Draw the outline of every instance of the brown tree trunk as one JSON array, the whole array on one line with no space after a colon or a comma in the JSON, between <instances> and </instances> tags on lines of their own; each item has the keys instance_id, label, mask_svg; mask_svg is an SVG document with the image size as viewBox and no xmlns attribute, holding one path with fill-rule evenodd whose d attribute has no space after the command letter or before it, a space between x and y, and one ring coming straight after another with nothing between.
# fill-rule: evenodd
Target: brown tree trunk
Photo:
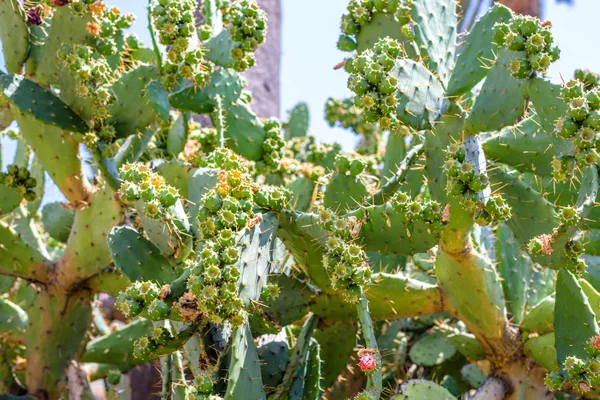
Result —
<instances>
[{"instance_id":1,"label":"brown tree trunk","mask_svg":"<svg viewBox=\"0 0 600 400\"><path fill-rule=\"evenodd\" d=\"M499 0L500 3L505 5L510 8L514 11L518 13L534 16L541 17L541 7L540 0Z\"/></svg>"},{"instance_id":2,"label":"brown tree trunk","mask_svg":"<svg viewBox=\"0 0 600 400\"><path fill-rule=\"evenodd\" d=\"M256 65L245 73L248 83L248 89L252 92L253 98L251 105L252 109L260 117L279 117L280 84L279 80L280 74L281 40L281 5L280 0L258 0L259 6L266 11L268 18L268 29L266 42L260 46L256 52Z\"/></svg>"}]
</instances>

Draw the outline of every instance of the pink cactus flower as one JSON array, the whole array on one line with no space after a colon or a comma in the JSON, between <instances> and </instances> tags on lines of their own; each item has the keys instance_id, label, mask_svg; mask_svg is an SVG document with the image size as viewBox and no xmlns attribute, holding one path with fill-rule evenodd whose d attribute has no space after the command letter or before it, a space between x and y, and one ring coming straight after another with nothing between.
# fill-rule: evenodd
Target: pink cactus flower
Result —
<instances>
[{"instance_id":1,"label":"pink cactus flower","mask_svg":"<svg viewBox=\"0 0 600 400\"><path fill-rule=\"evenodd\" d=\"M369 353L368 353L361 355L358 365L361 370L366 374L369 374L374 372L377 368L377 362L375 358Z\"/></svg>"}]
</instances>

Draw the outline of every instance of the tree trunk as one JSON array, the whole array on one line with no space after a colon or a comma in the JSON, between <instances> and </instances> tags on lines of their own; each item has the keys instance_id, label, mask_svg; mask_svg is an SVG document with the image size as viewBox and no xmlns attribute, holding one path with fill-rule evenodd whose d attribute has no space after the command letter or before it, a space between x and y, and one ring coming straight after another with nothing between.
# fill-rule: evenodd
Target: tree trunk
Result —
<instances>
[{"instance_id":1,"label":"tree trunk","mask_svg":"<svg viewBox=\"0 0 600 400\"><path fill-rule=\"evenodd\" d=\"M280 0L258 0L259 6L266 11L268 18L268 29L266 42L261 45L256 52L256 65L245 73L248 83L248 89L252 92L253 98L251 105L252 109L260 117L279 117L280 101L280 80L281 32L281 5Z\"/></svg>"}]
</instances>

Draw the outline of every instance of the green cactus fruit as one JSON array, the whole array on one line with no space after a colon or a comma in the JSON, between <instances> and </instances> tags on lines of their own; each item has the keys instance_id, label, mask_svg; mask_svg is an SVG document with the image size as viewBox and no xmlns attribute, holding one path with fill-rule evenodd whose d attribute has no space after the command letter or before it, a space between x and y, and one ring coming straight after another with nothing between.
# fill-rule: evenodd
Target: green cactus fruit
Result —
<instances>
[{"instance_id":1,"label":"green cactus fruit","mask_svg":"<svg viewBox=\"0 0 600 400\"><path fill-rule=\"evenodd\" d=\"M171 311L170 307L162 300L158 299L155 299L148 305L147 310L148 318L154 321L158 321L162 320L167 319Z\"/></svg>"}]
</instances>

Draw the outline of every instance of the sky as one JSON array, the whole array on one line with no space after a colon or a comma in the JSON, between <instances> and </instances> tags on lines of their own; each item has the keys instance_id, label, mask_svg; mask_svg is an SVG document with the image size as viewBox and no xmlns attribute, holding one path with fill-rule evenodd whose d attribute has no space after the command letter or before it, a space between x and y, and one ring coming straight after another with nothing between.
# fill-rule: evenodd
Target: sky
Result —
<instances>
[{"instance_id":1,"label":"sky","mask_svg":"<svg viewBox=\"0 0 600 400\"><path fill-rule=\"evenodd\" d=\"M356 137L347 131L340 129L331 129L324 119L324 108L327 97L344 98L351 95L346 86L346 73L342 70L334 71L332 67L341 62L346 54L336 49L336 43L339 33L339 20L349 0L282 0L283 27L282 34L281 102L282 118L299 102L307 102L311 111L310 133L322 142L340 142L346 150L350 150L356 142ZM588 68L600 73L600 52L595 51L594 45L600 11L600 0L575 0L573 6L558 4L551 0L546 0L543 18L552 22L554 36L562 51L560 60L553 64L549 71L549 77L557 81L570 79L575 68ZM117 5L125 13L134 12L138 17L133 29L148 46L150 42L146 27L146 0L105 1L109 4ZM10 163L13 146L3 140L3 165ZM3 60L0 54L0 65L3 69Z\"/></svg>"}]
</instances>

